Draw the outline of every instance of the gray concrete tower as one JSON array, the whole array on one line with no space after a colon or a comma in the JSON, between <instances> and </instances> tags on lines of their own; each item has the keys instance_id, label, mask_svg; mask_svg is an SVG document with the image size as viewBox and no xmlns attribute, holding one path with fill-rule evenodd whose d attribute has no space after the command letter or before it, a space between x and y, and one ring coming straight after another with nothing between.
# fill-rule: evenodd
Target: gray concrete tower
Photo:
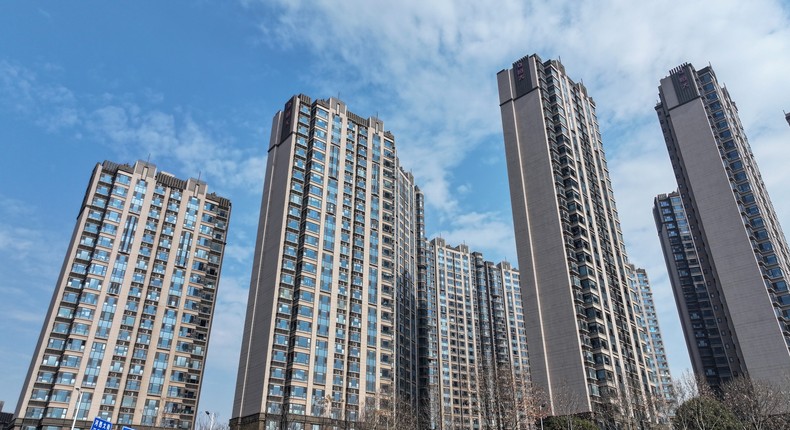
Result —
<instances>
[{"instance_id":1,"label":"gray concrete tower","mask_svg":"<svg viewBox=\"0 0 790 430\"><path fill-rule=\"evenodd\" d=\"M511 69L498 72L498 84L513 215L532 381L547 393L551 414L595 412L616 421L653 419L655 412L648 400L653 382L643 380L647 372L647 356L640 347L638 313L633 306L626 269L627 259L595 111L595 104L584 86L571 80L562 64L554 60L543 62L535 54L516 61Z\"/></svg>"},{"instance_id":2,"label":"gray concrete tower","mask_svg":"<svg viewBox=\"0 0 790 430\"><path fill-rule=\"evenodd\" d=\"M719 84L711 66L698 70L687 63L674 69L659 84L660 101L656 109L678 184L678 193L659 196L656 200L654 212L695 373L714 387L732 378L745 375L760 381L790 375L790 298L787 282L790 271L790 256L787 243L738 116L738 111L727 90Z\"/></svg>"}]
</instances>

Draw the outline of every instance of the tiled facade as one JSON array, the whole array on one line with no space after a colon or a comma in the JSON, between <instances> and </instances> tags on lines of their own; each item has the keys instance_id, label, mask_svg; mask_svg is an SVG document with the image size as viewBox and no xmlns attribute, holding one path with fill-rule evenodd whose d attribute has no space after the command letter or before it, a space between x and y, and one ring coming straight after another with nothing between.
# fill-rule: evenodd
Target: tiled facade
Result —
<instances>
[{"instance_id":1,"label":"tiled facade","mask_svg":"<svg viewBox=\"0 0 790 430\"><path fill-rule=\"evenodd\" d=\"M420 408L421 428L434 429L515 428L502 423L501 411L494 405L505 396L513 407L526 394L523 389L529 385L529 367L518 271L506 262L495 264L484 259L482 254L470 251L466 245L450 246L442 238L433 238L427 247L425 278L429 298L419 307L421 336L418 345L420 352ZM528 418L523 413L517 421L521 427L525 426Z\"/></svg>"},{"instance_id":2,"label":"tiled facade","mask_svg":"<svg viewBox=\"0 0 790 430\"><path fill-rule=\"evenodd\" d=\"M532 382L546 392L551 414L594 413L616 421L657 420L650 398L653 382L645 380L650 354L642 349L639 334L640 327L633 307L627 274L628 263L595 112L595 104L584 86L571 80L559 61L543 61L534 54L516 61L511 68L498 73L500 101L527 336L529 341L530 369Z\"/></svg>"},{"instance_id":3,"label":"tiled facade","mask_svg":"<svg viewBox=\"0 0 790 430\"><path fill-rule=\"evenodd\" d=\"M493 419L483 406L487 400L479 398L478 372L485 363L488 371L510 372L522 387L528 379L528 362L518 272L506 263L494 265L464 246L451 248L440 239L425 240L424 199L411 174L400 166L393 137L378 118L364 119L350 112L338 99L313 100L303 95L292 98L274 120L236 393L231 426L243 429L331 429L376 423L382 428L404 426L404 416L411 416L420 428L482 428L484 419ZM486 323L485 338L477 329Z\"/></svg>"},{"instance_id":4,"label":"tiled facade","mask_svg":"<svg viewBox=\"0 0 790 430\"><path fill-rule=\"evenodd\" d=\"M655 201L654 214L695 373L715 388L733 378L746 375L756 380L770 380L780 375L790 374L790 295L787 278L790 273L790 251L738 116L737 107L710 67L697 70L687 63L674 69L661 81L659 89L660 101L656 108L678 184L678 192L658 196Z\"/></svg>"},{"instance_id":5,"label":"tiled facade","mask_svg":"<svg viewBox=\"0 0 790 430\"><path fill-rule=\"evenodd\" d=\"M627 272L631 289L631 302L640 327L639 334L641 341L641 347L647 356L646 363L648 367L647 377L642 379L650 382L646 384L646 389L651 392L651 399L655 406L657 416L660 423L668 423L674 409L676 396L661 332L655 307L651 285L645 270L628 264Z\"/></svg>"},{"instance_id":6,"label":"tiled facade","mask_svg":"<svg viewBox=\"0 0 790 430\"><path fill-rule=\"evenodd\" d=\"M76 410L77 428L88 429L94 417L101 417L119 425L192 429L195 420L231 207L229 200L207 192L206 183L194 179L180 180L148 163L139 161L132 166L105 161L95 167L77 218L77 222L18 404L14 428L52 430L70 427Z\"/></svg>"},{"instance_id":7,"label":"tiled facade","mask_svg":"<svg viewBox=\"0 0 790 430\"><path fill-rule=\"evenodd\" d=\"M274 118L240 363L231 423L233 427L274 429L287 422L290 428L340 428L350 421L394 419L381 413L390 409L395 398L416 406L417 357L415 312L417 261L422 221L422 199L411 175L399 168L393 136L375 116L365 119L350 112L338 99L314 100L302 95L293 97Z\"/></svg>"}]
</instances>

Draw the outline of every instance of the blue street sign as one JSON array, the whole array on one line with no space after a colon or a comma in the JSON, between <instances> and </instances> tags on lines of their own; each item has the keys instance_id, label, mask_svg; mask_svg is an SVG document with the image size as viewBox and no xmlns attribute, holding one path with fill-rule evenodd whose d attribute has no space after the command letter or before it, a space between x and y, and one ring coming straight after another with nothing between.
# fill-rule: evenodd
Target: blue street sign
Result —
<instances>
[{"instance_id":1,"label":"blue street sign","mask_svg":"<svg viewBox=\"0 0 790 430\"><path fill-rule=\"evenodd\" d=\"M109 421L96 417L93 422L90 430L112 430L112 423Z\"/></svg>"},{"instance_id":2,"label":"blue street sign","mask_svg":"<svg viewBox=\"0 0 790 430\"><path fill-rule=\"evenodd\" d=\"M122 429L123 430L136 430L130 427L123 426Z\"/></svg>"}]
</instances>

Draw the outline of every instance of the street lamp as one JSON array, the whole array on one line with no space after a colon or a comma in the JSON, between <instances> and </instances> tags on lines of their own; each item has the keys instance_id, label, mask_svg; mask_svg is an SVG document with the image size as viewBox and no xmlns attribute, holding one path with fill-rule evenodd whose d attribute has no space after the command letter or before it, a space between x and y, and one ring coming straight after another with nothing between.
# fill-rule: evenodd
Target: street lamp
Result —
<instances>
[{"instance_id":1,"label":"street lamp","mask_svg":"<svg viewBox=\"0 0 790 430\"><path fill-rule=\"evenodd\" d=\"M208 415L210 418L210 422L209 429L207 430L213 430L214 421L215 417L215 414L208 411L205 411L206 415Z\"/></svg>"},{"instance_id":2,"label":"street lamp","mask_svg":"<svg viewBox=\"0 0 790 430\"><path fill-rule=\"evenodd\" d=\"M546 403L542 403L540 406L540 426L541 430L543 430L543 420L544 418L543 409L547 406Z\"/></svg>"},{"instance_id":3,"label":"street lamp","mask_svg":"<svg viewBox=\"0 0 790 430\"><path fill-rule=\"evenodd\" d=\"M84 394L84 392L78 387L76 387L76 391L80 393L76 402L73 414L73 419L71 427L71 430L74 430L75 428L77 418L77 414L79 406L82 402L82 398Z\"/></svg>"}]
</instances>

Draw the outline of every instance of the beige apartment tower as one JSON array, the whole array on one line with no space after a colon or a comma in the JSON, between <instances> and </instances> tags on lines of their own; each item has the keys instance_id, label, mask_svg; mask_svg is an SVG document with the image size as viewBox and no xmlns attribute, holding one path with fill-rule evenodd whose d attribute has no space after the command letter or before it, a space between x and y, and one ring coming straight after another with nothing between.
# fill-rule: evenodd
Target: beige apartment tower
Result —
<instances>
[{"instance_id":1,"label":"beige apartment tower","mask_svg":"<svg viewBox=\"0 0 790 430\"><path fill-rule=\"evenodd\" d=\"M631 289L631 299L640 328L639 332L640 346L646 355L647 373L647 378L650 382L651 398L656 409L657 421L661 424L669 424L671 416L676 406L676 397L674 385L670 371L662 333L660 329L651 285L645 270L630 264L626 266L626 273Z\"/></svg>"},{"instance_id":2,"label":"beige apartment tower","mask_svg":"<svg viewBox=\"0 0 790 430\"><path fill-rule=\"evenodd\" d=\"M94 168L60 274L18 403L14 428L56 430L70 428L75 418L77 428L88 429L96 416L119 426L192 429L195 422L231 207L229 200L209 192L206 183L195 179L182 180L157 169L155 165L140 161L130 165L105 161Z\"/></svg>"},{"instance_id":3,"label":"beige apartment tower","mask_svg":"<svg viewBox=\"0 0 790 430\"><path fill-rule=\"evenodd\" d=\"M535 54L517 61L497 75L523 303L532 382L546 393L550 414L593 413L598 417L618 422L633 421L656 421L656 415L651 396L659 389L648 378L648 355L640 346L640 325L637 320L626 271L628 262L595 112L595 103L584 86L571 80L560 62L552 60L544 62Z\"/></svg>"},{"instance_id":4,"label":"beige apartment tower","mask_svg":"<svg viewBox=\"0 0 790 430\"><path fill-rule=\"evenodd\" d=\"M467 245L450 246L442 238L435 238L430 241L427 251L427 272L428 282L435 298L420 315L431 321L420 328L435 328L425 332L427 338L421 340L421 348L429 349L434 354L420 357L425 389L437 394L437 399L423 399L429 406L433 422L425 423L419 428L432 429L498 429L519 430L531 428L534 416L526 411L528 405L529 367L518 271L507 262L494 263L485 260L481 253L471 251Z\"/></svg>"},{"instance_id":5,"label":"beige apartment tower","mask_svg":"<svg viewBox=\"0 0 790 430\"><path fill-rule=\"evenodd\" d=\"M363 118L349 111L344 103L336 98L314 100L302 94L291 98L273 120L252 276L231 423L231 427L244 429L319 428L345 428L358 420L393 425L397 405L413 405L416 400L416 338L414 317L403 316L415 310L417 250L421 243L422 198L411 175L398 167L394 137L376 117Z\"/></svg>"}]
</instances>

